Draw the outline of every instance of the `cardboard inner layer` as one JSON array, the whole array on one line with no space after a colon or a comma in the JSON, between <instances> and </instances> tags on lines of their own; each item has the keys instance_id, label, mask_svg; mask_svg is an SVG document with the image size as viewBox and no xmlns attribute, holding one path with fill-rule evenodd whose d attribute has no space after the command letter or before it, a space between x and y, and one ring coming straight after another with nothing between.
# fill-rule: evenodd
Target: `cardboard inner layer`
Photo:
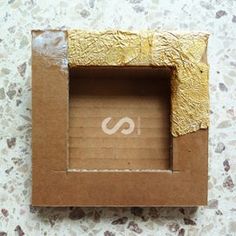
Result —
<instances>
[{"instance_id":1,"label":"cardboard inner layer","mask_svg":"<svg viewBox=\"0 0 236 236\"><path fill-rule=\"evenodd\" d=\"M171 168L172 154L171 155L172 139L170 133L170 83L172 71L168 68L138 67L78 67L69 70L69 153L68 168L79 170L145 170L167 170Z\"/></svg>"}]
</instances>

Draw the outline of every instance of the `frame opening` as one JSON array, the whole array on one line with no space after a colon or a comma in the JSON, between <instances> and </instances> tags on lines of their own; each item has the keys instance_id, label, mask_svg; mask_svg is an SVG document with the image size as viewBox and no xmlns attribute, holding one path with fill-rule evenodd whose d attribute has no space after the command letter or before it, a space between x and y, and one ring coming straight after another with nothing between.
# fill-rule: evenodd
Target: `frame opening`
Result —
<instances>
[{"instance_id":1,"label":"frame opening","mask_svg":"<svg viewBox=\"0 0 236 236\"><path fill-rule=\"evenodd\" d=\"M173 71L171 68L155 67L79 67L69 69L69 131L68 170L95 170L99 171L104 170L169 170L172 168L172 137L170 132L171 90L170 85Z\"/></svg>"}]
</instances>

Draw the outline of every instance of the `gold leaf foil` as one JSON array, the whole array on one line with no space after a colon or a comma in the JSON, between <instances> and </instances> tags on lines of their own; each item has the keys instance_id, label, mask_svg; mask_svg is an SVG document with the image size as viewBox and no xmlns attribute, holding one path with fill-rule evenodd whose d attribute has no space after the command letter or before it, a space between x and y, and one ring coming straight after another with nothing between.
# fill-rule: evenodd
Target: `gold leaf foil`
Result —
<instances>
[{"instance_id":1,"label":"gold leaf foil","mask_svg":"<svg viewBox=\"0 0 236 236\"><path fill-rule=\"evenodd\" d=\"M84 66L164 66L173 68L173 77L171 81L171 132L173 136L183 135L190 132L208 128L209 124L209 105L208 82L208 73L209 69L206 59L206 54L208 34L202 33L179 33L152 31L148 32L132 32L118 31L90 32L79 30L68 30L68 59L70 67Z\"/></svg>"}]
</instances>

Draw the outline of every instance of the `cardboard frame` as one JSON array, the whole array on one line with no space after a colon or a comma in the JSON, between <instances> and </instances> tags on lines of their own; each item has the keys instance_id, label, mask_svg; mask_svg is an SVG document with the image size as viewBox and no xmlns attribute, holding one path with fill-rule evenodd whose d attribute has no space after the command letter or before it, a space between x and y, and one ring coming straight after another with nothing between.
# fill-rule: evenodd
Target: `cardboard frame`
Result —
<instances>
[{"instance_id":1,"label":"cardboard frame","mask_svg":"<svg viewBox=\"0 0 236 236\"><path fill-rule=\"evenodd\" d=\"M172 170L162 171L74 171L68 170L67 158L68 154L68 65L66 60L67 56L67 32L59 31L48 31L47 37L44 37L39 40L38 36L43 35L44 31L33 31L32 70L32 98L33 114L32 151L33 159L32 169L33 173L32 198L32 204L35 206L194 206L207 204L208 142L208 129L202 129L173 138L173 163Z\"/></svg>"}]
</instances>

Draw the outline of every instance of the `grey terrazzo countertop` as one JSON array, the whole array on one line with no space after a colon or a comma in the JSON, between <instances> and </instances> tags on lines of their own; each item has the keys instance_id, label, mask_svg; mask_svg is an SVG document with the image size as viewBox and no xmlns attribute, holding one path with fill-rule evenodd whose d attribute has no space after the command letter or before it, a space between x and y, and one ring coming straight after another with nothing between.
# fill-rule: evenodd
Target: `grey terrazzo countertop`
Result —
<instances>
[{"instance_id":1,"label":"grey terrazzo countertop","mask_svg":"<svg viewBox=\"0 0 236 236\"><path fill-rule=\"evenodd\" d=\"M130 236L139 235L176 235L180 236L189 235L225 235L230 236L236 235L236 190L235 186L236 178L236 0L207 0L203 1L171 0L113 0L62 1L56 0L0 0L0 17L1 21L0 46L0 210L0 236L10 236L67 235L71 236L80 235L97 235L112 236L126 235ZM211 34L209 41L208 56L210 67L210 76L211 122L209 138L209 199L208 206L197 208L58 208L34 208L30 206L31 196L31 33L31 29L66 29L69 28L79 28L91 30L106 29L126 29L130 30L147 29L154 29L178 31L205 31Z\"/></svg>"}]
</instances>

